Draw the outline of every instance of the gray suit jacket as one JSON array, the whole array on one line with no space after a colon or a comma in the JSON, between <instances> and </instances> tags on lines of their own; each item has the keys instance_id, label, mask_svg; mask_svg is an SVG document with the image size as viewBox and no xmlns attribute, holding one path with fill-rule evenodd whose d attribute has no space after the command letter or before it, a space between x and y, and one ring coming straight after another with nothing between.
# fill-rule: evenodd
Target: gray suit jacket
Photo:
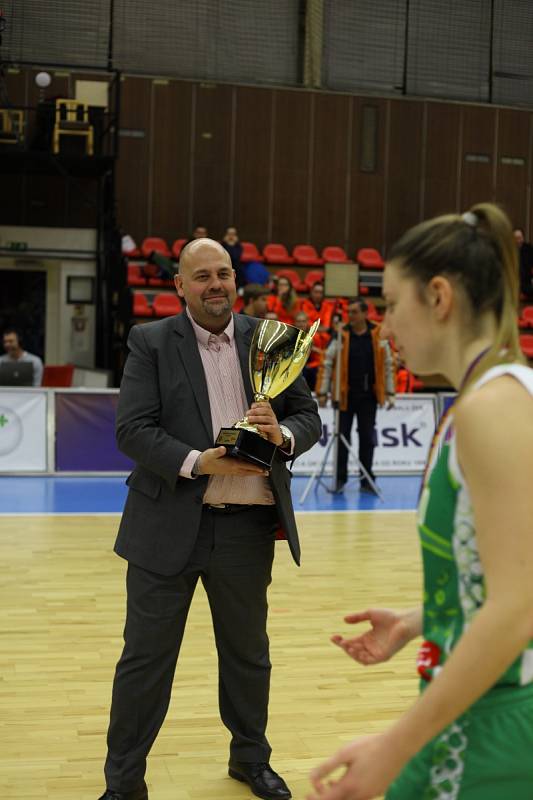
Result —
<instances>
[{"instance_id":1,"label":"gray suit jacket","mask_svg":"<svg viewBox=\"0 0 533 800\"><path fill-rule=\"evenodd\" d=\"M188 316L184 314L133 327L128 338L129 355L124 370L117 413L117 439L120 450L137 463L127 480L129 490L114 550L130 562L159 574L170 575L179 573L187 563L197 537L208 476L201 476L195 480L180 477L178 473L190 449L204 450L213 446L217 433L212 428L207 386L195 335ZM294 458L311 447L319 439L321 424L316 405L301 375L289 388L271 402L278 420L290 429L295 439ZM300 549L290 491L291 474L286 465L287 458L277 451L269 478L280 522L295 560L299 564ZM253 397L248 364L248 351L257 320L243 315L234 315L236 341L246 393L251 404Z\"/></svg>"}]
</instances>

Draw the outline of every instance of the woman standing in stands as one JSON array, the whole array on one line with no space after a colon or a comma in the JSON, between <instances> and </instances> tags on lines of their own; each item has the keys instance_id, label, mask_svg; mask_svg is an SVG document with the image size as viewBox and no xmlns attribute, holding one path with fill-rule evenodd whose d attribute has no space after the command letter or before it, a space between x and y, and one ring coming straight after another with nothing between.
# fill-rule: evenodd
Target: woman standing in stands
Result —
<instances>
[{"instance_id":1,"label":"woman standing in stands","mask_svg":"<svg viewBox=\"0 0 533 800\"><path fill-rule=\"evenodd\" d=\"M439 429L427 468L417 512L424 567L424 606L406 613L374 608L346 617L348 623L370 622L371 628L353 639L335 635L332 640L362 666L387 661L411 639L424 635L417 663L422 685L421 697L392 727L377 736L361 738L345 746L313 773L313 800L368 800L386 792L386 800L428 800L433 797L454 800L529 800L533 795L533 496L533 371L524 365L518 342L516 319L518 292L516 250L508 218L493 204L479 204L462 216L449 215L426 222L407 232L392 250L383 280L386 303L385 334L394 336L402 359L415 374L444 373L458 390L458 399ZM339 780L324 784L326 776L341 765L346 770Z\"/></svg>"},{"instance_id":2,"label":"woman standing in stands","mask_svg":"<svg viewBox=\"0 0 533 800\"><path fill-rule=\"evenodd\" d=\"M278 279L277 286L277 295L271 295L268 300L268 310L275 312L278 316L279 321L294 325L295 317L300 308L300 303L295 290L291 282L283 276Z\"/></svg>"}]
</instances>

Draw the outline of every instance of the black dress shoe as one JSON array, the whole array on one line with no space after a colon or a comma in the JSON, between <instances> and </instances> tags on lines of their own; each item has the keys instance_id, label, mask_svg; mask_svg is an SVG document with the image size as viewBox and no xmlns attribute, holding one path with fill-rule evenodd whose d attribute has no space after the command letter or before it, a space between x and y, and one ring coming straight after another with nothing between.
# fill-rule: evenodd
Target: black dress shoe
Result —
<instances>
[{"instance_id":1,"label":"black dress shoe","mask_svg":"<svg viewBox=\"0 0 533 800\"><path fill-rule=\"evenodd\" d=\"M244 762L230 761L228 772L229 776L237 780L248 784L253 794L265 800L287 800L292 797L291 793L285 782L277 773L273 771L268 763L264 762Z\"/></svg>"},{"instance_id":2,"label":"black dress shoe","mask_svg":"<svg viewBox=\"0 0 533 800\"><path fill-rule=\"evenodd\" d=\"M145 783L143 780L143 784L135 790L124 792L119 792L108 789L105 792L98 800L148 800L148 791Z\"/></svg>"}]
</instances>

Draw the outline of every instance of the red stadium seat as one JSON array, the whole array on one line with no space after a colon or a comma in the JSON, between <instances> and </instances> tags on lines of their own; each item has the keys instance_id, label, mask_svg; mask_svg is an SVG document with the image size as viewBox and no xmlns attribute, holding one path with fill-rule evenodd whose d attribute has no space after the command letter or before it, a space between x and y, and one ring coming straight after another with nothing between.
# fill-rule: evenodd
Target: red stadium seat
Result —
<instances>
[{"instance_id":1,"label":"red stadium seat","mask_svg":"<svg viewBox=\"0 0 533 800\"><path fill-rule=\"evenodd\" d=\"M133 294L133 317L142 317L153 316L153 311L150 305L146 296L142 292L136 291Z\"/></svg>"},{"instance_id":2,"label":"red stadium seat","mask_svg":"<svg viewBox=\"0 0 533 800\"><path fill-rule=\"evenodd\" d=\"M183 247L187 241L187 239L183 238L181 239L176 239L173 244L171 249L172 251L172 256L178 261L180 254Z\"/></svg>"},{"instance_id":3,"label":"red stadium seat","mask_svg":"<svg viewBox=\"0 0 533 800\"><path fill-rule=\"evenodd\" d=\"M65 365L45 365L43 371L42 381L41 385L44 387L71 387L74 373L74 365L70 364Z\"/></svg>"},{"instance_id":4,"label":"red stadium seat","mask_svg":"<svg viewBox=\"0 0 533 800\"><path fill-rule=\"evenodd\" d=\"M384 269L384 262L381 256L377 250L372 248L361 248L357 253L356 260L360 267L364 269Z\"/></svg>"},{"instance_id":5,"label":"red stadium seat","mask_svg":"<svg viewBox=\"0 0 533 800\"><path fill-rule=\"evenodd\" d=\"M156 237L148 237L143 240L141 247L142 255L147 259L153 251L169 258L171 257L171 253L166 242L162 238Z\"/></svg>"},{"instance_id":6,"label":"red stadium seat","mask_svg":"<svg viewBox=\"0 0 533 800\"><path fill-rule=\"evenodd\" d=\"M519 327L524 328L533 328L533 306L525 306L522 311L521 316L519 320Z\"/></svg>"},{"instance_id":7,"label":"red stadium seat","mask_svg":"<svg viewBox=\"0 0 533 800\"><path fill-rule=\"evenodd\" d=\"M533 359L533 334L521 334L519 337L520 344L523 354L529 359Z\"/></svg>"},{"instance_id":8,"label":"red stadium seat","mask_svg":"<svg viewBox=\"0 0 533 800\"><path fill-rule=\"evenodd\" d=\"M300 265L311 266L322 266L325 260L319 257L314 247L310 245L303 244L295 246L292 253L296 263Z\"/></svg>"},{"instance_id":9,"label":"red stadium seat","mask_svg":"<svg viewBox=\"0 0 533 800\"><path fill-rule=\"evenodd\" d=\"M242 309L244 306L244 302L243 297L239 295L240 296L237 296L236 300L233 306L233 312L235 313L239 313Z\"/></svg>"},{"instance_id":10,"label":"red stadium seat","mask_svg":"<svg viewBox=\"0 0 533 800\"><path fill-rule=\"evenodd\" d=\"M298 273L292 269L282 269L277 271L278 278L283 277L287 278L289 280L296 292L307 292L308 288L306 283L300 280Z\"/></svg>"},{"instance_id":11,"label":"red stadium seat","mask_svg":"<svg viewBox=\"0 0 533 800\"><path fill-rule=\"evenodd\" d=\"M368 308L368 319L374 322L380 322L383 320L383 316L379 313L375 305L372 301L365 301Z\"/></svg>"},{"instance_id":12,"label":"red stadium seat","mask_svg":"<svg viewBox=\"0 0 533 800\"><path fill-rule=\"evenodd\" d=\"M251 242L241 242L242 247L242 251L241 262L245 263L255 261L263 262L264 260L260 254L255 244Z\"/></svg>"},{"instance_id":13,"label":"red stadium seat","mask_svg":"<svg viewBox=\"0 0 533 800\"><path fill-rule=\"evenodd\" d=\"M141 266L136 264L127 264L127 286L146 286L146 280L141 271Z\"/></svg>"},{"instance_id":14,"label":"red stadium seat","mask_svg":"<svg viewBox=\"0 0 533 800\"><path fill-rule=\"evenodd\" d=\"M172 279L158 277L162 274L159 265L147 261L142 267L142 273L146 278L147 286L159 288L166 287L171 288L175 285Z\"/></svg>"},{"instance_id":15,"label":"red stadium seat","mask_svg":"<svg viewBox=\"0 0 533 800\"><path fill-rule=\"evenodd\" d=\"M274 265L289 265L294 263L294 259L289 254L285 246L285 245L277 243L269 243L263 249L263 255L266 263Z\"/></svg>"},{"instance_id":16,"label":"red stadium seat","mask_svg":"<svg viewBox=\"0 0 533 800\"><path fill-rule=\"evenodd\" d=\"M170 316L181 313L182 309L181 301L177 295L170 293L160 293L154 298L152 306L153 307L154 315L158 317L163 317Z\"/></svg>"},{"instance_id":17,"label":"red stadium seat","mask_svg":"<svg viewBox=\"0 0 533 800\"><path fill-rule=\"evenodd\" d=\"M342 247L338 246L326 246L322 251L322 257L325 262L338 263L351 263L347 256L346 252Z\"/></svg>"},{"instance_id":18,"label":"red stadium seat","mask_svg":"<svg viewBox=\"0 0 533 800\"><path fill-rule=\"evenodd\" d=\"M304 279L304 283L309 291L315 283L324 281L324 270L311 270L306 273Z\"/></svg>"}]
</instances>

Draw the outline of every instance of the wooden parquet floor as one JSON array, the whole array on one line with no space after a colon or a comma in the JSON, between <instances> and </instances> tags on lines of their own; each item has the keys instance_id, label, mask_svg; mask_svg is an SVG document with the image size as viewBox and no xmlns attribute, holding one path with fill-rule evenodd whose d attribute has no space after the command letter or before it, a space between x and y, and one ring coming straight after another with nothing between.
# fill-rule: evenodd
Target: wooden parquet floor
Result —
<instances>
[{"instance_id":1,"label":"wooden parquet floor","mask_svg":"<svg viewBox=\"0 0 533 800\"><path fill-rule=\"evenodd\" d=\"M3 800L53 798L57 800L97 800L103 789L102 769L113 671L121 649L124 606L124 562L112 554L117 516L0 517L0 540L2 632L0 658L0 796ZM413 513L379 512L304 514L299 519L303 556L303 568L295 568L285 543L278 543L270 602L270 633L273 668L268 736L273 747L272 765L287 779L296 800L306 797L309 769L344 742L364 733L381 730L411 702L417 691L414 644L389 664L367 670L353 663L328 641L329 633L347 631L342 615L374 604L404 609L420 601L420 563ZM151 800L240 800L253 797L247 788L226 776L228 734L219 719L217 704L217 665L211 622L202 586L197 587L175 680L172 707L150 757L147 778Z\"/></svg>"}]
</instances>

